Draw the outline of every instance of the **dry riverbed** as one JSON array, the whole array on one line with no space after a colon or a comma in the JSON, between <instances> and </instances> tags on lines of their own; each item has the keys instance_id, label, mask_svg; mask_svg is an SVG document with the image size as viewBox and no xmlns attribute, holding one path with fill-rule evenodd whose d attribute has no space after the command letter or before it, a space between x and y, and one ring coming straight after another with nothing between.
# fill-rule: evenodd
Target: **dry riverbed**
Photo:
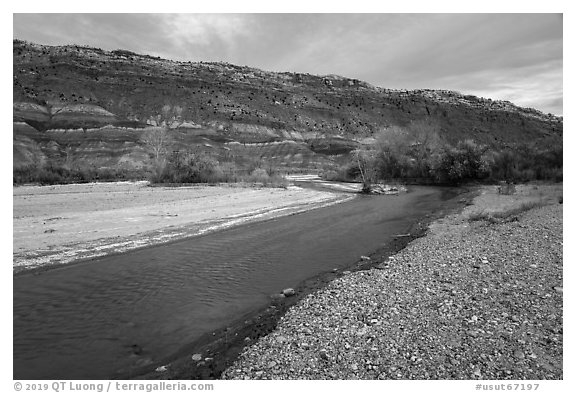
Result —
<instances>
[{"instance_id":1,"label":"dry riverbed","mask_svg":"<svg viewBox=\"0 0 576 393\"><path fill-rule=\"evenodd\" d=\"M47 186L21 186L13 188L13 264L14 272L88 259L179 239L233 226L250 221L263 220L304 211L349 199L351 195L341 195L293 187L287 189L254 187L233 185L172 187L149 187L146 182L118 182Z\"/></svg>"},{"instance_id":2,"label":"dry riverbed","mask_svg":"<svg viewBox=\"0 0 576 393\"><path fill-rule=\"evenodd\" d=\"M462 212L448 216L431 224L428 235L414 241L396 255L389 257L373 255L373 268L342 275L323 288L304 297L280 319L274 331L245 348L238 358L221 376L225 379L523 379L563 379L563 223L562 186L520 186L514 195L500 195L495 187L487 187Z\"/></svg>"}]
</instances>

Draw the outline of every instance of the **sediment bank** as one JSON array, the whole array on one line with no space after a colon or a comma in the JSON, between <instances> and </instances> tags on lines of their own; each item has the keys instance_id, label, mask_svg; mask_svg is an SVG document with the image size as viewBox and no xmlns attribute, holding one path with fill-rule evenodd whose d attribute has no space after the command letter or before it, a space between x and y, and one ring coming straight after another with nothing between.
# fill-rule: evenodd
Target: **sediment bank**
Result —
<instances>
[{"instance_id":1,"label":"sediment bank","mask_svg":"<svg viewBox=\"0 0 576 393\"><path fill-rule=\"evenodd\" d=\"M183 187L148 187L146 182L118 182L44 186L21 186L13 188L13 267L15 273L85 260L176 240L245 223L288 215L344 201L354 196L292 187L286 189L225 185L214 186L198 185Z\"/></svg>"}]
</instances>

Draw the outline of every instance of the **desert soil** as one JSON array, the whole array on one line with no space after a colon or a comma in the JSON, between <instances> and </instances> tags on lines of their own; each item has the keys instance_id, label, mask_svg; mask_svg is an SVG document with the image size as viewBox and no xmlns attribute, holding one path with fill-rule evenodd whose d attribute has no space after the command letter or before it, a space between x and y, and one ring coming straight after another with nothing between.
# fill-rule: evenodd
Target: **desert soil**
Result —
<instances>
[{"instance_id":1,"label":"desert soil","mask_svg":"<svg viewBox=\"0 0 576 393\"><path fill-rule=\"evenodd\" d=\"M514 195L500 195L495 187L487 187L460 213L450 215L433 223L427 235L414 241L394 256L386 257L372 256L375 265L372 269L344 274L325 287L304 297L281 318L275 330L246 347L235 362L221 376L225 379L506 379L563 379L563 211L561 186L521 186ZM508 212L529 202L538 202L537 207L496 220L476 219L484 213Z\"/></svg>"},{"instance_id":2,"label":"desert soil","mask_svg":"<svg viewBox=\"0 0 576 393\"><path fill-rule=\"evenodd\" d=\"M88 259L179 239L233 226L250 221L261 220L295 213L350 199L351 195L340 195L294 187L282 188L263 188L232 185L172 187L149 187L146 182L118 182L47 186L22 186L13 188L13 265L15 273L25 270Z\"/></svg>"}]
</instances>

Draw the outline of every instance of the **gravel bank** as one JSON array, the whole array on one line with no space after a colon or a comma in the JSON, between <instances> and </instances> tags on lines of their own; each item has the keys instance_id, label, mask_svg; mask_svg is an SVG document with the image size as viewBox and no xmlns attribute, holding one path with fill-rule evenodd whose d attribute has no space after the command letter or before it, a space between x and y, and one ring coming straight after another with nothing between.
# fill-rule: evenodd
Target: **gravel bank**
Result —
<instances>
[{"instance_id":1,"label":"gravel bank","mask_svg":"<svg viewBox=\"0 0 576 393\"><path fill-rule=\"evenodd\" d=\"M398 254L380 262L374 269L347 274L331 282L328 286L306 297L286 313L273 332L246 348L235 362L222 375L223 379L540 379L563 379L562 260L562 204L557 203L562 187L524 186L513 196L498 195L495 187L489 187L459 214L452 215L433 223L427 236L416 240ZM469 220L481 213L507 211L532 200L545 205L492 222L483 219Z\"/></svg>"}]
</instances>

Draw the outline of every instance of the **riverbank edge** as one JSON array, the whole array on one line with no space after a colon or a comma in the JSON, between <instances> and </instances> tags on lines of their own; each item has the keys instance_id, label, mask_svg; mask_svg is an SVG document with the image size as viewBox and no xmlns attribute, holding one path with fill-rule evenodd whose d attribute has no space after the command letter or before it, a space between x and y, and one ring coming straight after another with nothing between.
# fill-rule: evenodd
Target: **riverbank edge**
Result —
<instances>
[{"instance_id":1,"label":"riverbank edge","mask_svg":"<svg viewBox=\"0 0 576 393\"><path fill-rule=\"evenodd\" d=\"M176 380L200 380L219 379L221 374L234 362L245 347L273 331L281 317L301 299L323 288L333 280L351 272L371 269L409 245L413 240L426 236L430 224L448 215L461 212L480 192L481 188L477 186L469 186L456 189L456 195L445 202L442 209L412 222L409 234L398 234L392 241L368 255L369 260L360 257L349 266L319 274L304 281L295 287L295 295L279 299L270 299L268 304L233 321L227 326L204 335L194 342L183 346L179 351L163 360L147 366L134 369L130 372L114 376L113 379ZM199 354L203 357L200 361L191 359L193 354ZM163 371L155 371L161 366Z\"/></svg>"},{"instance_id":2,"label":"riverbank edge","mask_svg":"<svg viewBox=\"0 0 576 393\"><path fill-rule=\"evenodd\" d=\"M144 249L161 245L165 245L232 228L242 225L268 221L282 217L290 216L348 201L354 198L357 194L339 194L339 196L323 201L311 203L303 203L270 209L261 209L243 214L202 222L164 228L135 234L120 238L104 238L93 241L67 245L65 250L48 251L46 255L55 255L57 260L31 266L21 265L13 266L13 277L30 274L40 274L47 271L82 263L89 263L107 257ZM74 253L73 257L64 259L69 253ZM43 257L37 255L29 259L34 260ZM13 254L13 258L27 258ZM85 254L80 253L82 249L86 250ZM99 251L105 248L109 251ZM337 194L332 192L326 193Z\"/></svg>"}]
</instances>

